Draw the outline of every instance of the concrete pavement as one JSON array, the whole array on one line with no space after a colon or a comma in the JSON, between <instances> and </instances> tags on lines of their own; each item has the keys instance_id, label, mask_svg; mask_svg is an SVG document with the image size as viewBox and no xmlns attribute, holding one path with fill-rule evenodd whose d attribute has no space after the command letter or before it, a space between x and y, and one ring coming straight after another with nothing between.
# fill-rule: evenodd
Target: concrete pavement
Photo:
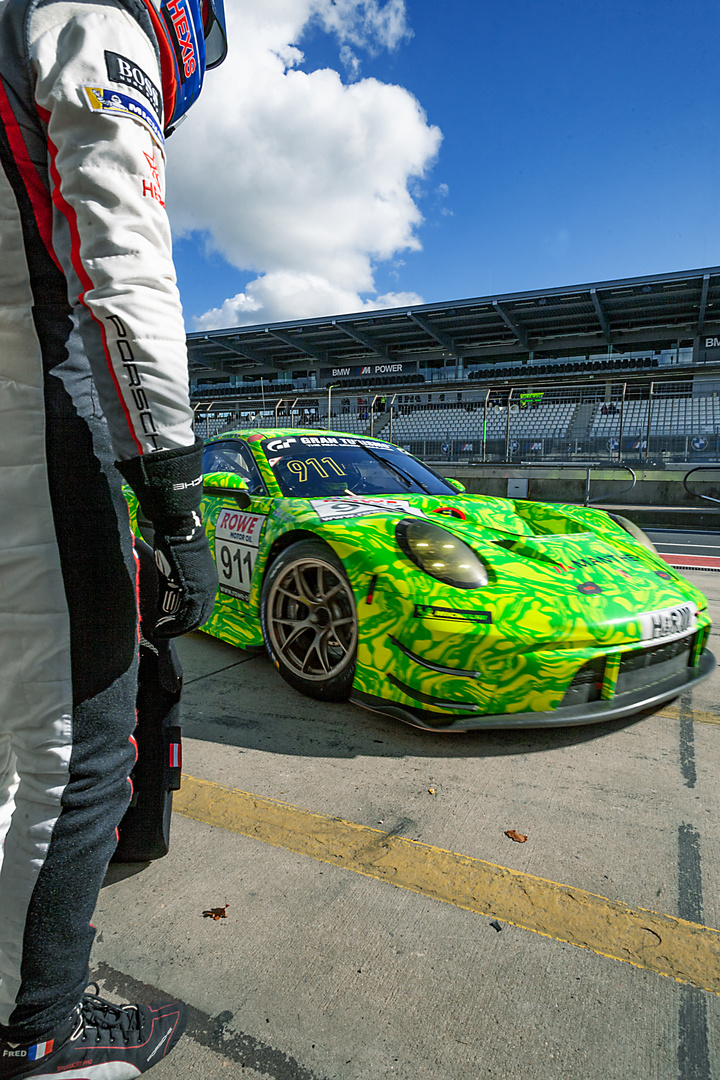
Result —
<instances>
[{"instance_id":1,"label":"concrete pavement","mask_svg":"<svg viewBox=\"0 0 720 1080\"><path fill-rule=\"evenodd\" d=\"M171 855L146 867L112 867L98 905L93 965L106 993L122 998L176 994L191 1004L190 1032L154 1077L270 1077L274 1080L362 1080L386 1076L422 1080L469 1080L476 1077L563 1080L707 1080L720 1075L720 998L705 991L629 962L547 936L266 841L175 814ZM720 831L717 818L720 756L720 675L716 675L681 700L642 720L555 731L433 735L348 705L313 703L285 685L263 655L248 655L198 633L180 642L186 675L184 706L184 771L191 776L289 805L598 895L613 903L720 928ZM720 656L720 574L688 572L709 598L716 625L710 647ZM228 903L226 920L203 918L202 911ZM507 828L529 836L523 845L507 839Z\"/></svg>"}]
</instances>

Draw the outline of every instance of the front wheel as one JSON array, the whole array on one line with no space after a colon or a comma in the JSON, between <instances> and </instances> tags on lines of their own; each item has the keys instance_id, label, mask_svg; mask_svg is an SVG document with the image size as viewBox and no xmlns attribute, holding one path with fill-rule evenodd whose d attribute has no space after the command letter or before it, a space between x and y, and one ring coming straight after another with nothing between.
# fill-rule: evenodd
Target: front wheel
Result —
<instances>
[{"instance_id":1,"label":"front wheel","mask_svg":"<svg viewBox=\"0 0 720 1080\"><path fill-rule=\"evenodd\" d=\"M320 541L302 540L285 549L272 564L263 581L260 611L263 636L268 653L285 680L306 695L323 700L340 701L348 698L354 677L357 647L357 619L354 596L341 562L332 549Z\"/></svg>"}]
</instances>

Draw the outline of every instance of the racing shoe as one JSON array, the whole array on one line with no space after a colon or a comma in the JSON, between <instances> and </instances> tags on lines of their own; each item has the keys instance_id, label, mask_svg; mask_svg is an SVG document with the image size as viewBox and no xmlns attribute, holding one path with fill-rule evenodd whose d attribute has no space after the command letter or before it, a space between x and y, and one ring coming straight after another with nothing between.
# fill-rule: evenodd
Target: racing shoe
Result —
<instances>
[{"instance_id":1,"label":"racing shoe","mask_svg":"<svg viewBox=\"0 0 720 1080\"><path fill-rule=\"evenodd\" d=\"M32 1043L11 1043L0 1038L0 1080L30 1077L47 1080L131 1080L150 1069L165 1057L180 1038L186 1023L186 1009L182 1002L174 1001L160 1005L115 1005L101 998L95 993L86 993L68 1021Z\"/></svg>"}]
</instances>

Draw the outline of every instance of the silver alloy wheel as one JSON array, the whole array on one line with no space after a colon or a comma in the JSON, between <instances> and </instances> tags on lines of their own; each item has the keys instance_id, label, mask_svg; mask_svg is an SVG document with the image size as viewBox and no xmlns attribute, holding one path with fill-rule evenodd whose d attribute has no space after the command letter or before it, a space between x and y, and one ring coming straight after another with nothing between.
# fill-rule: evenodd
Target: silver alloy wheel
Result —
<instances>
[{"instance_id":1,"label":"silver alloy wheel","mask_svg":"<svg viewBox=\"0 0 720 1080\"><path fill-rule=\"evenodd\" d=\"M270 588L267 605L266 626L273 650L292 673L305 681L324 682L338 676L354 658L357 639L357 626L354 598L348 582L330 562L318 557L298 556L297 560L288 563Z\"/></svg>"}]
</instances>

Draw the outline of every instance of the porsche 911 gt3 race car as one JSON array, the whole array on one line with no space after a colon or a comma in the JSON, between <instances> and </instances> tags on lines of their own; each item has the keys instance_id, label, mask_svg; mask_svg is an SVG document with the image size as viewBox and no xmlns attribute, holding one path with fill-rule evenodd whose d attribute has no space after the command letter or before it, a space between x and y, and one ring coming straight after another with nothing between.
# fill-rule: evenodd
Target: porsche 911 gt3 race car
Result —
<instances>
[{"instance_id":1,"label":"porsche 911 gt3 race car","mask_svg":"<svg viewBox=\"0 0 720 1080\"><path fill-rule=\"evenodd\" d=\"M706 646L711 625L704 596L660 559L648 538L634 524L596 509L466 494L459 483L440 477L412 455L381 439L312 429L227 431L205 445L203 518L219 571L220 589L206 632L240 647L264 645L281 675L296 689L319 699L352 701L422 728L456 730L584 724L627 716L673 698L712 672L715 663Z\"/></svg>"}]
</instances>

